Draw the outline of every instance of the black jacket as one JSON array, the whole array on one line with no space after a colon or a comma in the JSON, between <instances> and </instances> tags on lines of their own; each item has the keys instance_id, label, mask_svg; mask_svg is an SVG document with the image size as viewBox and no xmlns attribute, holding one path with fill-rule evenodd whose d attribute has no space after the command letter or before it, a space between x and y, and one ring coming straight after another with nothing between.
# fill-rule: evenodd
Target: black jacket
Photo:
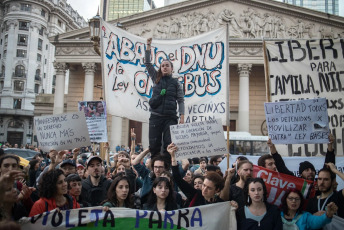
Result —
<instances>
[{"instance_id":1,"label":"black jacket","mask_svg":"<svg viewBox=\"0 0 344 230\"><path fill-rule=\"evenodd\" d=\"M267 210L265 215L261 221L259 222L249 218L246 218L244 209L245 207L240 208L237 212L237 220L238 230L282 230L283 228L283 224L281 218L280 210L275 206L270 204L266 204Z\"/></svg>"},{"instance_id":2,"label":"black jacket","mask_svg":"<svg viewBox=\"0 0 344 230\"><path fill-rule=\"evenodd\" d=\"M107 192L112 182L113 181L109 180L103 176L101 176L98 186L93 186L89 176L88 178L82 181L82 190L81 194L83 201L87 202L88 203L92 205L90 206L99 206L103 200L104 201L107 197Z\"/></svg>"}]
</instances>

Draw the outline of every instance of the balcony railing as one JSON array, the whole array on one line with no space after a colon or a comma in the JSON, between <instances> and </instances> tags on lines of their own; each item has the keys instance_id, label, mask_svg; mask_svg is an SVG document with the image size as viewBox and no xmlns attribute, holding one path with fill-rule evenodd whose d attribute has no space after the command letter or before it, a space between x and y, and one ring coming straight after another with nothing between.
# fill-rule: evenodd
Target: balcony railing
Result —
<instances>
[{"instance_id":1,"label":"balcony railing","mask_svg":"<svg viewBox=\"0 0 344 230\"><path fill-rule=\"evenodd\" d=\"M12 77L13 76L15 78L26 78L26 74L24 73L25 74L17 73L13 73Z\"/></svg>"}]
</instances>

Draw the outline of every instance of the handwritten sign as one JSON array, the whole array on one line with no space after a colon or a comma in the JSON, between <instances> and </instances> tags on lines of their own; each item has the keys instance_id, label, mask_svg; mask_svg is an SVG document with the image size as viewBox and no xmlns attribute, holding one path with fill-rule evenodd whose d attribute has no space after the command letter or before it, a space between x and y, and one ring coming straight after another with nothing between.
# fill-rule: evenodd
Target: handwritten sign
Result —
<instances>
[{"instance_id":1,"label":"handwritten sign","mask_svg":"<svg viewBox=\"0 0 344 230\"><path fill-rule=\"evenodd\" d=\"M274 144L298 144L321 143L327 143L329 133L327 109L326 98L318 98L320 99L315 99L295 101L290 101L270 103L265 103L265 112L269 136Z\"/></svg>"},{"instance_id":2,"label":"handwritten sign","mask_svg":"<svg viewBox=\"0 0 344 230\"><path fill-rule=\"evenodd\" d=\"M77 112L73 113L69 113L49 116L34 117L34 127L40 147L43 151L48 152L52 149L54 149L58 151L68 149L79 147L87 146L92 145L90 141L87 127L85 117L83 112Z\"/></svg>"},{"instance_id":3,"label":"handwritten sign","mask_svg":"<svg viewBox=\"0 0 344 230\"><path fill-rule=\"evenodd\" d=\"M78 103L78 110L84 112L91 142L106 142L108 141L107 134L107 120L106 105L105 101L82 101Z\"/></svg>"},{"instance_id":4,"label":"handwritten sign","mask_svg":"<svg viewBox=\"0 0 344 230\"><path fill-rule=\"evenodd\" d=\"M265 61L266 62L268 94L270 102L297 100L316 98L326 98L329 120L329 127L331 132L335 137L334 147L337 155L343 156L344 150L344 146L342 143L344 132L344 54L344 44L343 39L314 39L310 40L265 41L266 50ZM286 146L276 146L278 151L286 154L290 156L321 156L326 154L327 145L321 144L294 144Z\"/></svg>"},{"instance_id":5,"label":"handwritten sign","mask_svg":"<svg viewBox=\"0 0 344 230\"><path fill-rule=\"evenodd\" d=\"M226 42L226 30L225 27L187 39L169 40L153 40L151 51L151 62L156 70L160 67L160 63L165 59L169 59L173 64L174 73L173 77L177 79L183 86L185 98L185 122L188 123L220 118L225 122L226 114L227 82L228 78L227 67L228 61L226 53L228 42ZM150 114L148 101L152 96L152 90L154 83L146 70L145 62L146 38L136 36L106 22L102 22L102 29L101 36L103 47L102 51L104 81L106 101L112 101L107 106L109 114L128 118L135 121L148 122Z\"/></svg>"},{"instance_id":6,"label":"handwritten sign","mask_svg":"<svg viewBox=\"0 0 344 230\"><path fill-rule=\"evenodd\" d=\"M216 120L212 120L192 123L181 124L170 126L170 130L171 134L172 142L178 146L178 150L176 153L176 160L205 156L221 155L227 153L226 143L223 134L222 121L219 119Z\"/></svg>"}]
</instances>

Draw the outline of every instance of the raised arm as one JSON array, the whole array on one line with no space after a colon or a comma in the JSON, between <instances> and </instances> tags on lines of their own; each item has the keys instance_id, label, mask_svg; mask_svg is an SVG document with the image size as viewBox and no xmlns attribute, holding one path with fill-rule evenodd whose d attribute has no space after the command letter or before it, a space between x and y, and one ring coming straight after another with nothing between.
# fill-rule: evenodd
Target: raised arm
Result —
<instances>
[{"instance_id":1,"label":"raised arm","mask_svg":"<svg viewBox=\"0 0 344 230\"><path fill-rule=\"evenodd\" d=\"M135 159L131 161L132 165L136 165L140 163L143 158L150 152L150 149L148 148L146 149L139 154Z\"/></svg>"},{"instance_id":2,"label":"raised arm","mask_svg":"<svg viewBox=\"0 0 344 230\"><path fill-rule=\"evenodd\" d=\"M286 166L283 159L279 153L277 151L275 146L272 142L270 138L269 139L267 142L268 147L269 145L270 151L272 156L275 161L276 167L278 171L278 172L294 176L293 172L290 171Z\"/></svg>"},{"instance_id":3,"label":"raised arm","mask_svg":"<svg viewBox=\"0 0 344 230\"><path fill-rule=\"evenodd\" d=\"M133 127L132 129L131 127L131 144L130 159L131 157L135 152L136 138L136 134Z\"/></svg>"},{"instance_id":4,"label":"raised arm","mask_svg":"<svg viewBox=\"0 0 344 230\"><path fill-rule=\"evenodd\" d=\"M152 38L148 38L147 41L147 47L146 47L144 63L148 72L150 77L152 78L153 82L155 82L156 78L157 72L154 67L150 60L151 58L151 48Z\"/></svg>"},{"instance_id":5,"label":"raised arm","mask_svg":"<svg viewBox=\"0 0 344 230\"><path fill-rule=\"evenodd\" d=\"M227 172L227 176L225 181L225 185L220 194L220 198L226 201L230 200L229 199L230 193L230 185L231 179L233 176L235 172L235 168L229 168L228 170L227 168L226 174Z\"/></svg>"},{"instance_id":6,"label":"raised arm","mask_svg":"<svg viewBox=\"0 0 344 230\"><path fill-rule=\"evenodd\" d=\"M326 163L331 163L335 164L335 155L334 151L333 144L335 140L334 136L333 134L329 134L328 140L329 139L327 151L325 158L324 167Z\"/></svg>"}]
</instances>

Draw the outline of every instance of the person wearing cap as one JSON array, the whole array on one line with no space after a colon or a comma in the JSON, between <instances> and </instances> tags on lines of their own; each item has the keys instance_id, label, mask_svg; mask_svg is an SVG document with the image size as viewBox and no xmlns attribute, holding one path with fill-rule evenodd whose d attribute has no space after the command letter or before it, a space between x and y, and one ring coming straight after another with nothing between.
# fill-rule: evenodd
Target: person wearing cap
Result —
<instances>
[{"instance_id":1,"label":"person wearing cap","mask_svg":"<svg viewBox=\"0 0 344 230\"><path fill-rule=\"evenodd\" d=\"M63 172L66 177L70 174L75 174L76 172L76 165L74 161L70 159L67 159L65 160L61 163L60 168Z\"/></svg>"},{"instance_id":2,"label":"person wearing cap","mask_svg":"<svg viewBox=\"0 0 344 230\"><path fill-rule=\"evenodd\" d=\"M105 201L107 194L107 192L112 182L113 181L106 178L106 177L102 175L102 160L99 156L95 155L97 156L92 156L86 161L86 165L87 171L89 175L86 179L82 181L82 190L81 195L83 198L83 200L91 204L91 206L99 206L104 199Z\"/></svg>"},{"instance_id":3,"label":"person wearing cap","mask_svg":"<svg viewBox=\"0 0 344 230\"><path fill-rule=\"evenodd\" d=\"M84 176L84 171L85 167L81 164L77 164L77 173L80 177L81 178L85 177Z\"/></svg>"}]
</instances>

